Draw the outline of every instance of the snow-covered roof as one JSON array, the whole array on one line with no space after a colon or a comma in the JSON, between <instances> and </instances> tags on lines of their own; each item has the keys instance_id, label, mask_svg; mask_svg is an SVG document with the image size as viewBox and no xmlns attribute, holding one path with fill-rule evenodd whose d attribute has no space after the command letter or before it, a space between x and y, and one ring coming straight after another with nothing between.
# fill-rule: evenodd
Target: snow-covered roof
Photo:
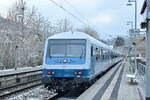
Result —
<instances>
[{"instance_id":1,"label":"snow-covered roof","mask_svg":"<svg viewBox=\"0 0 150 100\"><path fill-rule=\"evenodd\" d=\"M52 36L47 39L89 39L92 44L96 44L102 47L107 49L111 50L113 49L109 46L96 39L85 33L81 32L62 32L64 33L60 33Z\"/></svg>"}]
</instances>

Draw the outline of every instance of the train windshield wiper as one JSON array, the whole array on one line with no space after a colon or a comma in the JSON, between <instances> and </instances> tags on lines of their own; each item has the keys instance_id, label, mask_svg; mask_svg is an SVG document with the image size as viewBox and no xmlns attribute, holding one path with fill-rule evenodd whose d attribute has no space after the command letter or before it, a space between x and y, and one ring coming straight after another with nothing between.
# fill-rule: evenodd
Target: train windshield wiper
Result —
<instances>
[{"instance_id":1,"label":"train windshield wiper","mask_svg":"<svg viewBox=\"0 0 150 100\"><path fill-rule=\"evenodd\" d=\"M83 56L83 47L82 50L80 57L81 59Z\"/></svg>"}]
</instances>

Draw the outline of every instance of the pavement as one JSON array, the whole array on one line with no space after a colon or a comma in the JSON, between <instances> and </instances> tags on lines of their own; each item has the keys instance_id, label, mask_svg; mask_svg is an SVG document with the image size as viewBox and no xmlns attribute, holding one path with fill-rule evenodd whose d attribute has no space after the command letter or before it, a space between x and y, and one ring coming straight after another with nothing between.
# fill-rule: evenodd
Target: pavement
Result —
<instances>
[{"instance_id":1,"label":"pavement","mask_svg":"<svg viewBox=\"0 0 150 100\"><path fill-rule=\"evenodd\" d=\"M123 61L119 63L113 68L108 72L94 84L82 94L76 99L79 100L144 100L144 81L140 79L137 75L136 80L134 83L130 81L130 80L127 76L129 73L130 64L128 60L123 60Z\"/></svg>"}]
</instances>

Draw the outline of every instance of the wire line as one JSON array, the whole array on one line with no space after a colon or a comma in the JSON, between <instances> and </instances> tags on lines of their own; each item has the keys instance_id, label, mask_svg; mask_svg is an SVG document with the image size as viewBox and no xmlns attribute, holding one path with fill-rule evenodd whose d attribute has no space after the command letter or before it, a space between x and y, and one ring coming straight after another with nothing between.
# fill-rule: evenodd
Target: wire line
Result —
<instances>
[{"instance_id":1,"label":"wire line","mask_svg":"<svg viewBox=\"0 0 150 100\"><path fill-rule=\"evenodd\" d=\"M81 23L85 24L86 25L88 24L86 23L73 14L62 6L58 4L58 3L53 0L50 0L50 1L63 10L73 17Z\"/></svg>"}]
</instances>

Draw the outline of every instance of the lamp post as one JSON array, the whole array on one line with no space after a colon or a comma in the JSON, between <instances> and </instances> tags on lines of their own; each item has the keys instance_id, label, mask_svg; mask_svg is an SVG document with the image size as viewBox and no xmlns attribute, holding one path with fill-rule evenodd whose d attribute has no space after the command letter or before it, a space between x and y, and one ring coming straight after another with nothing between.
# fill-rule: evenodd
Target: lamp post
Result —
<instances>
[{"instance_id":1,"label":"lamp post","mask_svg":"<svg viewBox=\"0 0 150 100\"><path fill-rule=\"evenodd\" d=\"M135 4L135 29L137 29L137 1L135 0L128 0L128 2L127 6L132 6L132 2L136 3Z\"/></svg>"},{"instance_id":2,"label":"lamp post","mask_svg":"<svg viewBox=\"0 0 150 100\"><path fill-rule=\"evenodd\" d=\"M134 35L133 33L131 37L133 36L134 39L136 35L135 33L136 31L135 30L137 30L137 0L128 0L128 2L127 6L132 6L133 1L135 4L134 3L135 7L135 23L134 32L133 31ZM134 73L137 66L136 53L136 49L133 39L132 40L134 47L135 51L134 49L135 54L134 61L134 69L133 67L134 70L133 71ZM129 31L129 33L130 33L130 32Z\"/></svg>"}]
</instances>

